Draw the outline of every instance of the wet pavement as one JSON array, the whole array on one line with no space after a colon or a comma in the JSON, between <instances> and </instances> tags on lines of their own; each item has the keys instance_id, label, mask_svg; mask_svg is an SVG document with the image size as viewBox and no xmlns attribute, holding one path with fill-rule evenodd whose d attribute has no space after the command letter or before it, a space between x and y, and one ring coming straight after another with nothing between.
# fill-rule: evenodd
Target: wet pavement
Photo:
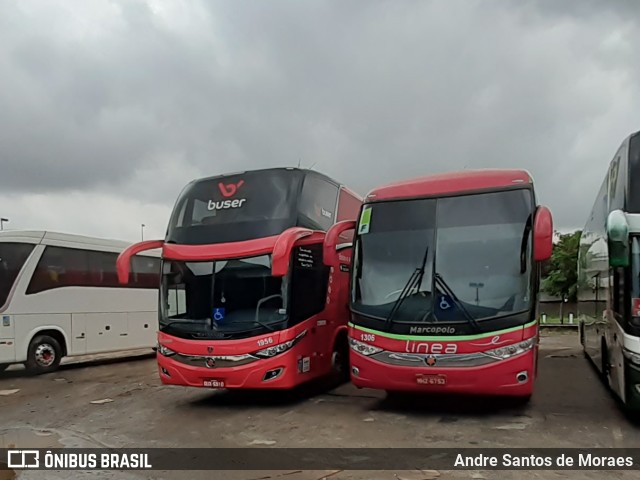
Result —
<instances>
[{"instance_id":1,"label":"wet pavement","mask_svg":"<svg viewBox=\"0 0 640 480\"><path fill-rule=\"evenodd\" d=\"M14 368L0 375L0 390L19 390L0 398L0 447L247 447L262 446L285 447L497 447L640 447L640 426L626 417L581 353L574 330L562 333L544 333L540 355L541 364L534 397L527 406L518 406L492 399L421 397L387 398L385 393L343 385L329 392L308 388L292 392L222 392L161 386L154 359L144 356L133 359L67 363L56 373L33 377L24 376L22 370ZM523 478L564 479L637 478L638 472L538 471L420 471L398 472L327 471L249 472L45 472L18 472L18 479L48 478L172 478L313 480L327 478L334 480L357 479L519 479ZM0 480L12 479L11 471L0 472Z\"/></svg>"}]
</instances>

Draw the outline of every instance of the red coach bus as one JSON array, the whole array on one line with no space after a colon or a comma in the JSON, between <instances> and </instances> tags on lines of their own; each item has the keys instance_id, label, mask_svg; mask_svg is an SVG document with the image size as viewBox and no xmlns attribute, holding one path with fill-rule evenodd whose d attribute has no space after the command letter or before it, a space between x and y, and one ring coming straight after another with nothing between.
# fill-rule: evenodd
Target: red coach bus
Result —
<instances>
[{"instance_id":1,"label":"red coach bus","mask_svg":"<svg viewBox=\"0 0 640 480\"><path fill-rule=\"evenodd\" d=\"M332 239L339 264L335 270L324 265L322 257L326 230L338 221L356 219L363 200L355 194L326 176L314 171L290 168L277 168L224 175L192 181L181 193L171 217L165 240L147 241L130 246L118 259L119 281L127 283L131 257L144 250L162 248L162 260L157 361L161 380L166 384L211 388L256 388L287 389L312 379L333 373L349 375L347 334L348 310L348 273L351 256L351 234Z\"/></svg>"},{"instance_id":2,"label":"red coach bus","mask_svg":"<svg viewBox=\"0 0 640 480\"><path fill-rule=\"evenodd\" d=\"M351 379L356 386L394 391L441 392L512 396L529 399L536 373L538 344L537 302L539 284L539 262L549 258L552 250L552 219L548 208L536 205L532 179L525 170L479 170L438 175L401 182L375 189L366 198L357 224L350 296L351 320L349 331ZM330 239L356 226L354 222L340 222L326 235ZM337 265L334 241L326 244L325 260L328 265Z\"/></svg>"}]
</instances>

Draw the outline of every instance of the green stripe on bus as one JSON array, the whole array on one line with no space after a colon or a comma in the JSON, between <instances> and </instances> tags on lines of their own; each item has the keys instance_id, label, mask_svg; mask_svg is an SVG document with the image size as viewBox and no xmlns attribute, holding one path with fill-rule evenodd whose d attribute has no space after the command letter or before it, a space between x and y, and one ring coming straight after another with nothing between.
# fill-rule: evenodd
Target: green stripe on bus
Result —
<instances>
[{"instance_id":1,"label":"green stripe on bus","mask_svg":"<svg viewBox=\"0 0 640 480\"><path fill-rule=\"evenodd\" d=\"M459 341L472 340L495 335L499 335L512 332L535 325L537 323L537 319L531 322L522 326L514 327L502 330L474 335L452 336L429 336L405 335L386 333L356 325L350 322L348 324L349 326L365 332L374 334L393 339L401 340L432 341Z\"/></svg>"}]
</instances>

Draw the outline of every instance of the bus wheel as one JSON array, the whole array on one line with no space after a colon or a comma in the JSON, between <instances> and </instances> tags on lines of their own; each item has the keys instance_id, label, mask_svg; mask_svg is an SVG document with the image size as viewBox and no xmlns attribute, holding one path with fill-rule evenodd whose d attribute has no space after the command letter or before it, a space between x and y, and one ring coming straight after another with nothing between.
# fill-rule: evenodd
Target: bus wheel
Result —
<instances>
[{"instance_id":1,"label":"bus wheel","mask_svg":"<svg viewBox=\"0 0 640 480\"><path fill-rule=\"evenodd\" d=\"M2 372L6 369L8 368L9 364L0 364L0 372Z\"/></svg>"},{"instance_id":2,"label":"bus wheel","mask_svg":"<svg viewBox=\"0 0 640 480\"><path fill-rule=\"evenodd\" d=\"M28 349L28 357L25 366L30 373L40 374L55 371L59 365L62 357L62 348L57 340L47 335L40 335L33 338Z\"/></svg>"},{"instance_id":3,"label":"bus wheel","mask_svg":"<svg viewBox=\"0 0 640 480\"><path fill-rule=\"evenodd\" d=\"M333 376L334 376L336 380L343 383L349 381L350 377L349 364L349 354L346 336L343 336L338 338L334 346L331 359Z\"/></svg>"}]
</instances>

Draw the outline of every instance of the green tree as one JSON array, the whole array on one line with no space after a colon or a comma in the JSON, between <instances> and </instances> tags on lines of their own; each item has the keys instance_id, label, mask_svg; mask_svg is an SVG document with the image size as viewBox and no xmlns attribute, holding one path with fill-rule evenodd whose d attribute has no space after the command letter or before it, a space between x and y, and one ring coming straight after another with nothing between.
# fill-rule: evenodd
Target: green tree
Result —
<instances>
[{"instance_id":1,"label":"green tree","mask_svg":"<svg viewBox=\"0 0 640 480\"><path fill-rule=\"evenodd\" d=\"M569 301L574 302L577 296L577 268L581 231L574 231L576 232L564 234L556 233L558 240L554 244L552 256L547 266L546 276L543 280L542 286L544 291L550 295L560 297L563 303L565 298ZM561 318L563 315L563 311L561 306Z\"/></svg>"}]
</instances>

